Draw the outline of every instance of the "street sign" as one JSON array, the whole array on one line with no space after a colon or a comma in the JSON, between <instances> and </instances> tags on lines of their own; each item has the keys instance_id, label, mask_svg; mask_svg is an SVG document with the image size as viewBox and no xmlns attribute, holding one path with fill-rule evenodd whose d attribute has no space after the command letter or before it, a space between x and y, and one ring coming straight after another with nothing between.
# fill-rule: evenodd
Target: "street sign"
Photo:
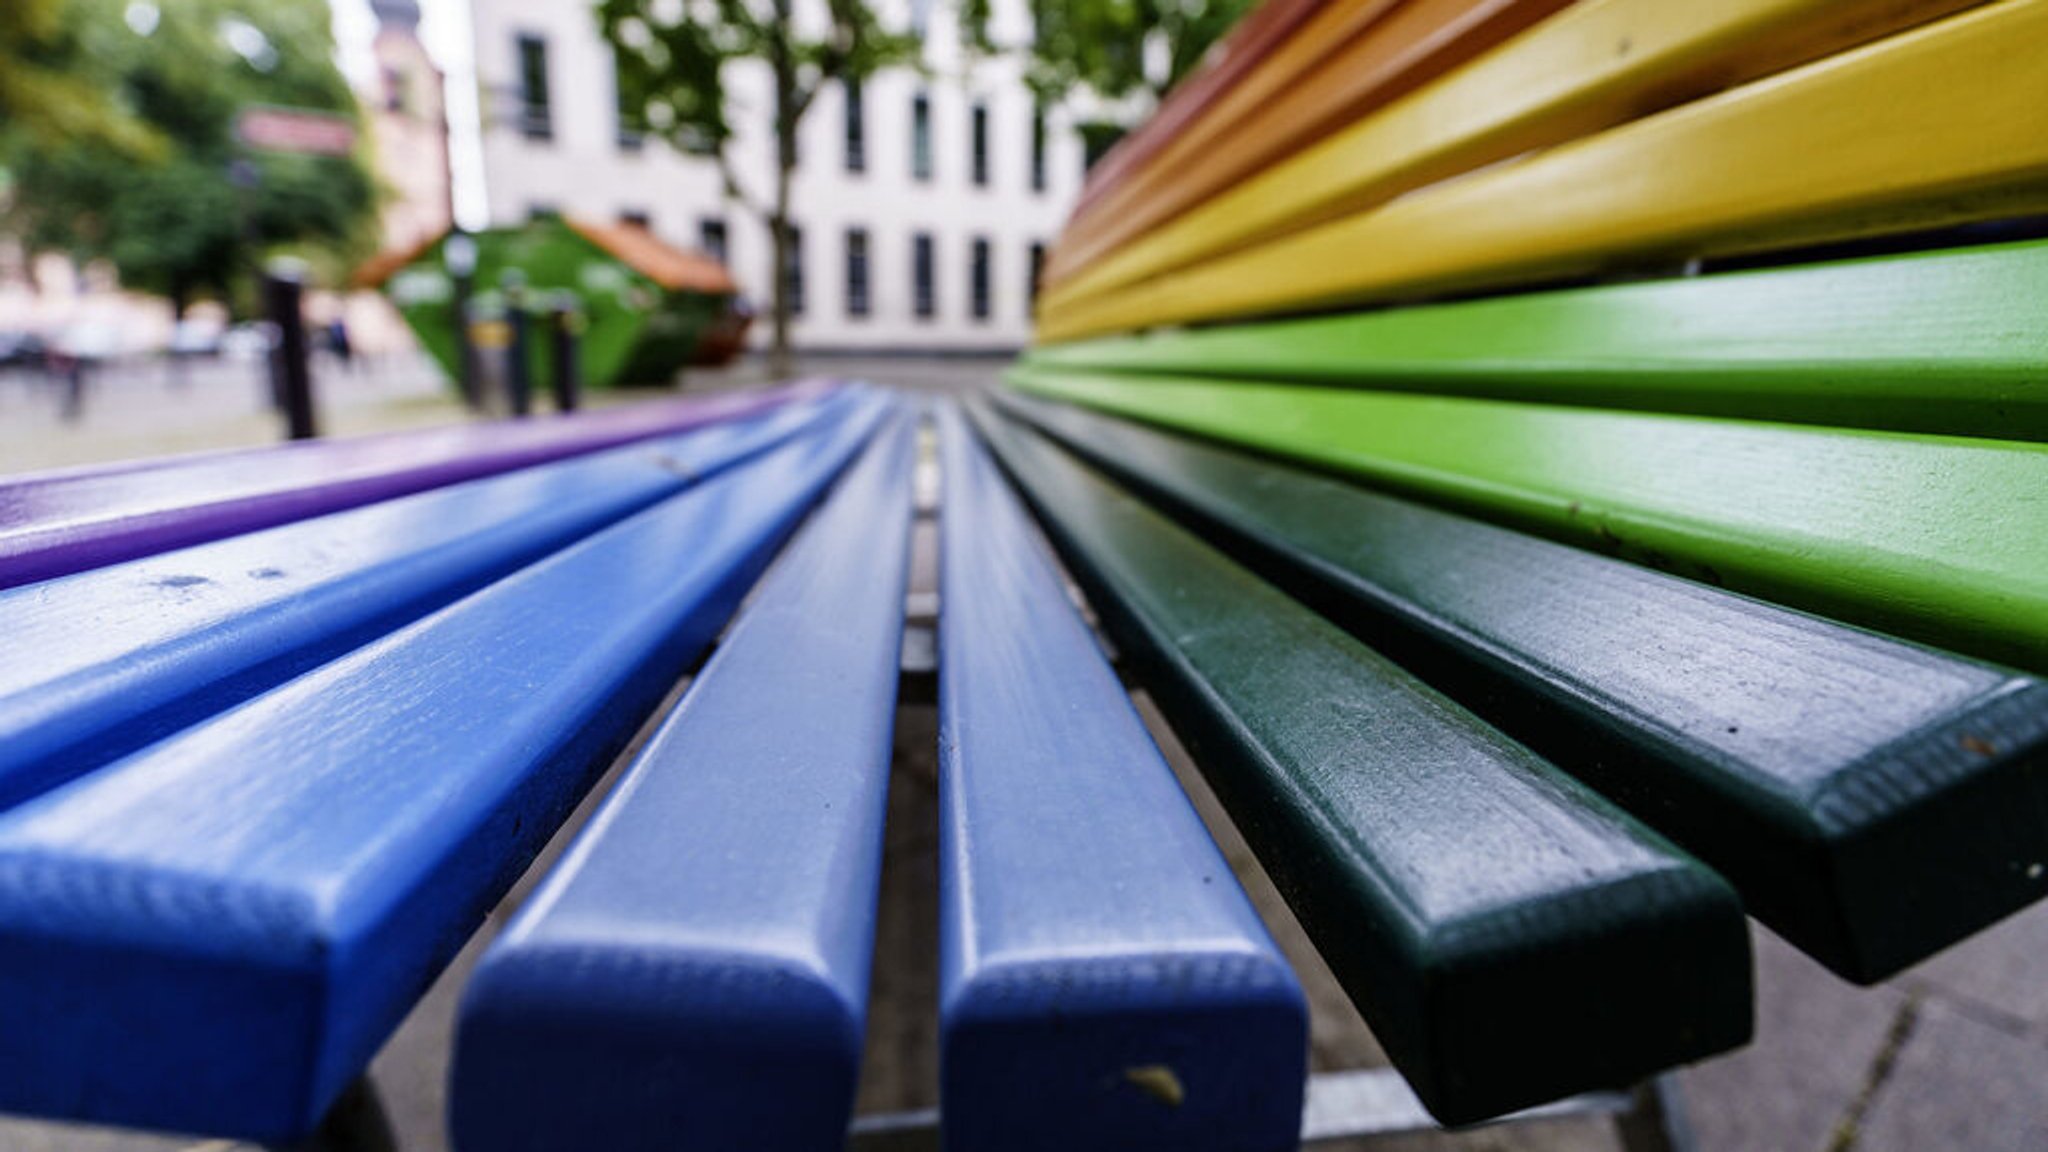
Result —
<instances>
[{"instance_id":1,"label":"street sign","mask_svg":"<svg viewBox=\"0 0 2048 1152\"><path fill-rule=\"evenodd\" d=\"M236 136L243 145L256 150L330 156L348 155L355 149L357 135L355 125L346 117L328 112L269 106L257 106L244 109L236 120Z\"/></svg>"}]
</instances>

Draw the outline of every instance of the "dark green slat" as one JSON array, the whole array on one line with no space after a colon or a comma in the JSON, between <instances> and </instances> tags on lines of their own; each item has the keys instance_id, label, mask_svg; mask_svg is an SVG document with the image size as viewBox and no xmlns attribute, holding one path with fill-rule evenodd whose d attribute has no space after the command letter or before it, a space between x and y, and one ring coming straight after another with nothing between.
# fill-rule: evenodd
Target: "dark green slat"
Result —
<instances>
[{"instance_id":1,"label":"dark green slat","mask_svg":"<svg viewBox=\"0 0 2048 1152\"><path fill-rule=\"evenodd\" d=\"M2008 670L1869 633L1072 407L1009 396L1005 403L1088 459L1193 522L1252 567L1652 823L1736 881L1751 912L1840 974L1866 983L1889 975L2048 893L2048 684Z\"/></svg>"},{"instance_id":2,"label":"dark green slat","mask_svg":"<svg viewBox=\"0 0 2048 1152\"><path fill-rule=\"evenodd\" d=\"M1590 1087L1614 1085L1742 1043L1750 1033L1749 953L1739 905L1728 885L1591 792L1150 509L1085 470L1044 441L977 405L976 421L1029 498L1108 625L1400 1070L1439 1120L1465 1123Z\"/></svg>"}]
</instances>

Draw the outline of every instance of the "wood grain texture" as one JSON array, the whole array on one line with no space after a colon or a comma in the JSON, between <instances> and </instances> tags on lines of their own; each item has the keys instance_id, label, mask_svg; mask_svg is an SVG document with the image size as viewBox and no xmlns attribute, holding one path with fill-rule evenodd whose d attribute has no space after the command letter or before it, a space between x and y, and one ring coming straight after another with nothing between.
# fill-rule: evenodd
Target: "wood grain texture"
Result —
<instances>
[{"instance_id":1,"label":"wood grain texture","mask_svg":"<svg viewBox=\"0 0 2048 1152\"><path fill-rule=\"evenodd\" d=\"M1174 331L1049 346L1029 352L1025 362L1038 368L1271 379L1586 406L1715 415L1994 438L2048 440L2048 319L2038 302L2048 298L2048 242L2023 243L1480 300L1310 319Z\"/></svg>"},{"instance_id":2,"label":"wood grain texture","mask_svg":"<svg viewBox=\"0 0 2048 1152\"><path fill-rule=\"evenodd\" d=\"M1242 568L1025 431L984 412L978 423L1027 495L1096 609L1390 1055L1430 1111L1446 1123L1468 1122L1594 1086L1619 1083L1741 1043L1750 1033L1747 931L1732 889L1599 797Z\"/></svg>"},{"instance_id":3,"label":"wood grain texture","mask_svg":"<svg viewBox=\"0 0 2048 1152\"><path fill-rule=\"evenodd\" d=\"M1936 226L2048 208L2048 72L2015 46L2048 43L2048 0L2003 0L1415 194L1083 301L1044 304L1040 316L1041 339L1057 341L1133 328L1488 288L1647 263L1669 267L1680 260Z\"/></svg>"},{"instance_id":4,"label":"wood grain texture","mask_svg":"<svg viewBox=\"0 0 2048 1152\"><path fill-rule=\"evenodd\" d=\"M0 664L0 808L5 808L218 713L399 627L697 483L830 422L864 419L881 400L847 393L667 439L464 483L0 592L0 634L9 637L9 657Z\"/></svg>"},{"instance_id":5,"label":"wood grain texture","mask_svg":"<svg viewBox=\"0 0 2048 1152\"><path fill-rule=\"evenodd\" d=\"M1059 274L1047 281L1061 300L1063 283L1108 253L1239 182L1254 177L1328 135L1472 61L1569 5L1570 0L1407 0L1384 14L1352 6L1362 19L1330 29L1308 28L1219 100L1209 116L1181 130L1152 163L1072 219L1056 245L1048 267ZM1082 291L1094 291L1103 283L1091 276Z\"/></svg>"},{"instance_id":6,"label":"wood grain texture","mask_svg":"<svg viewBox=\"0 0 2048 1152\"><path fill-rule=\"evenodd\" d=\"M2048 893L2048 800L2048 684L2018 673L1868 633L1208 445L1012 394L1002 404L1217 541L1249 566L1677 840L1736 883L1750 912L1843 976L1866 983L1891 975Z\"/></svg>"},{"instance_id":7,"label":"wood grain texture","mask_svg":"<svg viewBox=\"0 0 2048 1152\"><path fill-rule=\"evenodd\" d=\"M850 425L735 469L207 723L0 815L0 1110L279 1143L307 1134L692 660L709 644L772 553L867 432Z\"/></svg>"},{"instance_id":8,"label":"wood grain texture","mask_svg":"<svg viewBox=\"0 0 2048 1152\"><path fill-rule=\"evenodd\" d=\"M2048 579L2048 445L1905 435L1264 383L1022 370L1010 376L1022 388L1346 473L1387 488L1831 617L2038 671L2048 670Z\"/></svg>"},{"instance_id":9,"label":"wood grain texture","mask_svg":"<svg viewBox=\"0 0 2048 1152\"><path fill-rule=\"evenodd\" d=\"M679 1148L828 1149L845 1142L862 1052L904 612L911 512L912 426L901 419L884 431L771 569L717 652L564 858L486 954L464 992L451 1083L451 1132L458 1146L511 1152L600 1147L615 1152Z\"/></svg>"},{"instance_id":10,"label":"wood grain texture","mask_svg":"<svg viewBox=\"0 0 2048 1152\"><path fill-rule=\"evenodd\" d=\"M437 487L743 416L827 389L830 384L812 383L778 389L628 406L588 414L455 427L348 440L331 440L36 474L0 482L0 588L10 587Z\"/></svg>"},{"instance_id":11,"label":"wood grain texture","mask_svg":"<svg viewBox=\"0 0 2048 1152\"><path fill-rule=\"evenodd\" d=\"M941 410L942 518L940 545L940 969L942 1141L955 1152L1008 1152L1056 1147L1082 1152L1159 1148L1222 1152L1279 1152L1297 1145L1306 1067L1307 1019L1300 987L1131 705L1009 491L950 406Z\"/></svg>"},{"instance_id":12,"label":"wood grain texture","mask_svg":"<svg viewBox=\"0 0 2048 1152\"><path fill-rule=\"evenodd\" d=\"M1211 104L1309 20L1339 0L1264 0L1247 13L1211 50L1203 65L1171 90L1154 113L1124 137L1088 171L1072 212L1078 215L1102 195L1116 187L1128 172L1146 163L1185 126L1203 117Z\"/></svg>"}]
</instances>

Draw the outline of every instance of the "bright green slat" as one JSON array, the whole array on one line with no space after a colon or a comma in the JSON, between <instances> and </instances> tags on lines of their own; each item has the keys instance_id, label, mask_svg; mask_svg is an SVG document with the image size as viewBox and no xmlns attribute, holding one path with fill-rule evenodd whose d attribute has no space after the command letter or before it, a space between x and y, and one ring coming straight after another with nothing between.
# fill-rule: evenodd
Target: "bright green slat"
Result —
<instances>
[{"instance_id":1,"label":"bright green slat","mask_svg":"<svg viewBox=\"0 0 2048 1152\"><path fill-rule=\"evenodd\" d=\"M1300 321L1214 328L1046 347L1028 356L1035 366L1358 384L1378 389L1447 392L1500 398L2008 438L2048 438L2048 241L1531 295Z\"/></svg>"},{"instance_id":2,"label":"bright green slat","mask_svg":"<svg viewBox=\"0 0 2048 1152\"><path fill-rule=\"evenodd\" d=\"M1269 451L1827 615L2048 672L2048 445L1904 435L1288 385L1021 369L1010 378L1020 388Z\"/></svg>"}]
</instances>

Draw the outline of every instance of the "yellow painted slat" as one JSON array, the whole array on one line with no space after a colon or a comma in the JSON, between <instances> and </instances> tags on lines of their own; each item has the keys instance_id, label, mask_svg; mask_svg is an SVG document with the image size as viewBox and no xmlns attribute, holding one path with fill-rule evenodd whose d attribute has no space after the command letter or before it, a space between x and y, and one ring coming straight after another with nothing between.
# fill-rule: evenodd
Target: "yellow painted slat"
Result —
<instances>
[{"instance_id":1,"label":"yellow painted slat","mask_svg":"<svg viewBox=\"0 0 2048 1152\"><path fill-rule=\"evenodd\" d=\"M1667 0L1585 0L1496 50L1084 265L1048 289L1041 306L1048 315L1079 300L1280 234L1370 207L1434 181L1518 154L1588 135L1969 6L1976 0L1722 0L1711 3L1672 3Z\"/></svg>"},{"instance_id":2,"label":"yellow painted slat","mask_svg":"<svg viewBox=\"0 0 2048 1152\"><path fill-rule=\"evenodd\" d=\"M1040 338L1055 341L1136 327L1396 298L1404 295L1586 272L1627 262L1737 252L2048 209L2048 0L2002 1L1580 141L1070 308L1047 309Z\"/></svg>"}]
</instances>

